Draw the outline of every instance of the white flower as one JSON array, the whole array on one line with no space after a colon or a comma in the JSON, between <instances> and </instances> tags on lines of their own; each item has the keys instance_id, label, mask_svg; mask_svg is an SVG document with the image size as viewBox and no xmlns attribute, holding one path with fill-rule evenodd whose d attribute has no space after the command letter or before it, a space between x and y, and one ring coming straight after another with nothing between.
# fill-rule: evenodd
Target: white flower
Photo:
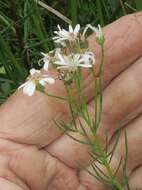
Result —
<instances>
[{"instance_id":1,"label":"white flower","mask_svg":"<svg viewBox=\"0 0 142 190\"><path fill-rule=\"evenodd\" d=\"M78 67L91 68L92 66L92 60L90 63L90 60L91 55L89 54L84 55L82 54L72 54L68 56L64 56L60 54L58 54L58 59L53 63L60 66L57 67L57 69L67 69L69 71L74 71L78 69ZM91 59L94 60L92 57Z\"/></svg>"},{"instance_id":2,"label":"white flower","mask_svg":"<svg viewBox=\"0 0 142 190\"><path fill-rule=\"evenodd\" d=\"M80 63L82 62L83 63L87 65L87 64L91 64L91 65L95 64L95 54L92 52L86 52L83 54L81 54Z\"/></svg>"},{"instance_id":3,"label":"white flower","mask_svg":"<svg viewBox=\"0 0 142 190\"><path fill-rule=\"evenodd\" d=\"M66 42L65 44L66 41L72 42L70 41L75 41L77 38L80 30L80 26L78 23L74 29L73 29L71 25L69 25L69 31L65 30L66 29L61 29L59 25L57 26L59 30L60 31L55 31L54 33L58 36L53 37L54 42L63 45L61 46L66 46Z\"/></svg>"},{"instance_id":4,"label":"white flower","mask_svg":"<svg viewBox=\"0 0 142 190\"><path fill-rule=\"evenodd\" d=\"M96 38L99 44L103 44L104 40L104 37L102 29L100 25L97 26L99 27L94 27L90 24L88 24L85 28L83 32L83 38L85 38L85 35L88 29L90 29L94 31L96 35Z\"/></svg>"},{"instance_id":5,"label":"white flower","mask_svg":"<svg viewBox=\"0 0 142 190\"><path fill-rule=\"evenodd\" d=\"M42 52L40 53L44 56L42 60L43 60L44 64L43 69L46 71L48 71L49 61L50 63L50 56L47 54Z\"/></svg>"},{"instance_id":6,"label":"white flower","mask_svg":"<svg viewBox=\"0 0 142 190\"><path fill-rule=\"evenodd\" d=\"M47 75L43 74L42 75L40 70L37 70L33 68L33 69L30 70L30 76L28 77L28 81L27 81L18 88L19 89L23 88L21 89L23 89L23 93L29 96L32 96L34 93L36 89L36 85L38 84L42 84L40 85L45 86L46 83L50 84L54 84L55 82L55 80L51 77Z\"/></svg>"},{"instance_id":7,"label":"white flower","mask_svg":"<svg viewBox=\"0 0 142 190\"><path fill-rule=\"evenodd\" d=\"M55 49L49 52L50 53L45 53L41 52L41 53L43 56L43 58L39 60L40 61L38 62L43 61L44 65L43 64L43 69L46 71L48 71L49 65L51 61L55 61L54 60L57 56L58 53L61 53L61 49L59 48L55 48Z\"/></svg>"},{"instance_id":8,"label":"white flower","mask_svg":"<svg viewBox=\"0 0 142 190\"><path fill-rule=\"evenodd\" d=\"M94 30L96 34L96 39L97 37L100 41L103 37L103 33L102 29L100 25L98 25L98 28L94 28Z\"/></svg>"}]
</instances>

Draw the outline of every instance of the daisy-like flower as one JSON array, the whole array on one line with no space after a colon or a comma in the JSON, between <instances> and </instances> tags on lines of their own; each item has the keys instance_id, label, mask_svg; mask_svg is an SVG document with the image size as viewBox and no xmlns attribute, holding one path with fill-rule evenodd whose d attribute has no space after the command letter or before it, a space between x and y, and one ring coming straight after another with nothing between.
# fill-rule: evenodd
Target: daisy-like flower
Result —
<instances>
[{"instance_id":1,"label":"daisy-like flower","mask_svg":"<svg viewBox=\"0 0 142 190\"><path fill-rule=\"evenodd\" d=\"M66 29L61 29L61 27L59 25L57 26L59 30L60 31L55 31L53 32L57 35L54 37L53 38L54 42L58 44L60 44L65 47L66 45L65 41L66 42L67 41L71 42L76 40L78 36L80 30L80 26L78 23L74 29L73 29L71 25L69 25L69 31L65 30Z\"/></svg>"},{"instance_id":2,"label":"daisy-like flower","mask_svg":"<svg viewBox=\"0 0 142 190\"><path fill-rule=\"evenodd\" d=\"M81 56L80 61L79 59L80 63L81 63L81 62L85 64L90 64L91 65L95 64L95 54L92 52L85 52L84 54L80 54Z\"/></svg>"},{"instance_id":3,"label":"daisy-like flower","mask_svg":"<svg viewBox=\"0 0 142 190\"><path fill-rule=\"evenodd\" d=\"M43 61L44 65L43 64L43 69L46 71L48 71L49 65L51 61L55 61L54 60L57 56L58 53L61 53L61 49L59 48L55 48L55 49L49 52L50 53L45 53L41 52L41 53L43 57L43 58L39 60L40 61L38 62Z\"/></svg>"},{"instance_id":4,"label":"daisy-like flower","mask_svg":"<svg viewBox=\"0 0 142 190\"><path fill-rule=\"evenodd\" d=\"M104 37L102 29L100 25L97 26L99 27L94 27L90 24L88 24L85 28L83 32L83 38L85 38L85 35L88 29L90 29L94 31L95 32L97 41L100 45L104 43Z\"/></svg>"},{"instance_id":5,"label":"daisy-like flower","mask_svg":"<svg viewBox=\"0 0 142 190\"><path fill-rule=\"evenodd\" d=\"M60 54L58 54L58 59L53 63L57 65L58 65L57 69L67 69L69 72L74 71L78 69L78 67L89 68L93 67L92 66L92 62L89 61L89 60L91 56L91 55L88 54L87 56L87 54L83 56L84 55L78 54L72 54L68 56L64 56ZM92 60L94 60L93 58Z\"/></svg>"},{"instance_id":6,"label":"daisy-like flower","mask_svg":"<svg viewBox=\"0 0 142 190\"><path fill-rule=\"evenodd\" d=\"M44 57L40 60L43 60L44 63L43 68L45 71L48 71L48 68L50 60L50 55L49 57L48 53L45 53L41 52L41 53Z\"/></svg>"},{"instance_id":7,"label":"daisy-like flower","mask_svg":"<svg viewBox=\"0 0 142 190\"><path fill-rule=\"evenodd\" d=\"M19 89L23 89L23 93L29 96L32 96L34 93L36 89L37 84L39 84L43 86L44 88L46 83L50 84L54 84L55 83L55 79L47 75L43 74L42 75L40 70L37 70L33 68L33 69L30 70L30 76L29 76L27 81L18 88Z\"/></svg>"}]
</instances>

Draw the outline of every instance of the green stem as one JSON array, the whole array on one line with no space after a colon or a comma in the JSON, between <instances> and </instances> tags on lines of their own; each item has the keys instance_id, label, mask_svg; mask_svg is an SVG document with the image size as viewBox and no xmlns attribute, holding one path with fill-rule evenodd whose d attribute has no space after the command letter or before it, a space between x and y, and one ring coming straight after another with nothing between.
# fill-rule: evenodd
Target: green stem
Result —
<instances>
[{"instance_id":1,"label":"green stem","mask_svg":"<svg viewBox=\"0 0 142 190\"><path fill-rule=\"evenodd\" d=\"M102 91L102 79L104 67L104 46L102 43L101 48L101 63L99 68L99 72L98 73L96 78L95 76L95 125L97 126L97 130L101 122L102 110L102 102L103 96ZM120 184L116 178L115 174L113 172L109 162L108 161L107 153L105 152L97 135L97 131L96 130L95 137L95 144L97 147L97 155L100 155L98 159L102 162L106 169L109 177L113 185L118 190L123 190L123 188L121 184ZM93 74L94 76L94 73Z\"/></svg>"},{"instance_id":2,"label":"green stem","mask_svg":"<svg viewBox=\"0 0 142 190\"><path fill-rule=\"evenodd\" d=\"M101 62L99 70L99 74L98 75L102 77L103 72L104 68L104 45L101 45Z\"/></svg>"},{"instance_id":3,"label":"green stem","mask_svg":"<svg viewBox=\"0 0 142 190\"><path fill-rule=\"evenodd\" d=\"M73 95L69 93L72 91L68 88L72 88L71 87L71 85L68 87L69 86L65 84L65 88L67 93L67 97L70 110L71 115L73 120L73 123L76 129L77 129L76 120L76 118L73 107L74 104Z\"/></svg>"},{"instance_id":4,"label":"green stem","mask_svg":"<svg viewBox=\"0 0 142 190\"><path fill-rule=\"evenodd\" d=\"M67 99L63 97L58 96L44 92L44 94L48 96L49 97L55 98L61 100L67 101Z\"/></svg>"},{"instance_id":5,"label":"green stem","mask_svg":"<svg viewBox=\"0 0 142 190\"><path fill-rule=\"evenodd\" d=\"M96 141L95 143L97 147L98 153L101 157L100 158L103 163L103 164L105 167L107 171L109 177L112 183L112 184L116 189L117 190L123 190L123 186L121 184L117 179L113 172L109 162L108 163L108 158L106 153L105 153L103 148L100 142L100 141L96 135Z\"/></svg>"},{"instance_id":6,"label":"green stem","mask_svg":"<svg viewBox=\"0 0 142 190\"><path fill-rule=\"evenodd\" d=\"M102 89L102 78L104 67L104 45L101 45L101 61L98 74L96 76L93 69L92 72L92 73L94 77L95 81L94 83L95 87L95 102L94 100L95 106L95 125L98 130L98 128L101 120L102 110L102 102L103 98Z\"/></svg>"}]
</instances>

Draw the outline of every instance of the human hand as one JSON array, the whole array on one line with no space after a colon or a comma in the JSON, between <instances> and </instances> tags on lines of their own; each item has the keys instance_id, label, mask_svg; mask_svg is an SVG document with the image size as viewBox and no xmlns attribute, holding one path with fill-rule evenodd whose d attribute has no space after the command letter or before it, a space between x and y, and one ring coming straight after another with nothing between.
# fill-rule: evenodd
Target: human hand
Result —
<instances>
[{"instance_id":1,"label":"human hand","mask_svg":"<svg viewBox=\"0 0 142 190\"><path fill-rule=\"evenodd\" d=\"M22 92L18 92L9 99L5 104L1 106L0 113L1 128L0 129L0 179L0 190L27 190L31 189L36 190L53 189L62 190L73 189L80 190L92 189L106 190L107 188L90 176L84 169L92 163L88 153L89 150L87 146L76 142L64 134L58 128L54 126L53 117L57 121L64 120L69 121L68 109L64 103L44 95L38 92L32 97L25 97ZM142 51L141 27L142 23L142 13L127 16L113 23L105 28L106 46L106 61L104 73L104 105L102 119L102 125L99 132L100 138L104 138L104 132L107 128L110 136L120 127L126 126L128 131L129 156L128 165L130 174L137 166L141 165L142 156L140 146L142 144L141 135L142 135L141 126L142 120L140 114L142 110L142 101L141 97L142 93L141 86L142 81L141 77L142 71L141 59ZM88 97L88 105L91 113L91 97L92 92L91 79L87 72L83 74L85 79L84 86L84 90ZM124 139L122 133L112 165L115 168L121 156L124 156ZM95 36L89 38L90 44L90 49L96 52L98 61L100 52L95 42ZM49 88L53 93L64 96L64 91L59 80L55 89ZM136 172L132 174L130 178L133 186L137 182L142 170L139 168ZM79 134L75 134L76 139L82 138ZM121 170L118 175L121 179Z\"/></svg>"}]
</instances>

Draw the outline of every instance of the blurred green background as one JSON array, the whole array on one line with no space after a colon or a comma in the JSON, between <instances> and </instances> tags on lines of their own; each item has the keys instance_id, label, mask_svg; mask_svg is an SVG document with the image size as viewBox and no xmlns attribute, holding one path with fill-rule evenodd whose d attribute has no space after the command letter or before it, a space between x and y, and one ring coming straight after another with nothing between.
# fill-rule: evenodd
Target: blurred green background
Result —
<instances>
[{"instance_id":1,"label":"blurred green background","mask_svg":"<svg viewBox=\"0 0 142 190\"><path fill-rule=\"evenodd\" d=\"M48 10L52 8L58 11L66 17L71 20L73 25L79 23L83 26L89 23L96 26L99 22L103 26L115 20L124 15L138 11L142 9L142 0L75 0L46 0L42 1L32 0L0 0L0 104L4 102L9 95L14 92L17 87L24 81L28 74L28 70L34 66L34 67L38 68L37 60L41 58L40 53L41 51L46 52L53 48L52 36L57 24L66 27L67 23L61 18L55 15L52 10L50 11ZM46 8L46 5L51 6Z\"/></svg>"}]
</instances>

